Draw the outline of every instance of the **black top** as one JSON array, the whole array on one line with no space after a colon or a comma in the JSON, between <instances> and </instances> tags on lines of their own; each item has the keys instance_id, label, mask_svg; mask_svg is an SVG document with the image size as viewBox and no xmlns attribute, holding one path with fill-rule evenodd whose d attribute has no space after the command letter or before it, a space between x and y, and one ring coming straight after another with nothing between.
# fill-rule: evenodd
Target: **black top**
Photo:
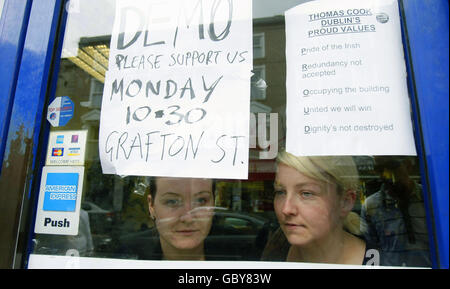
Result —
<instances>
[{"instance_id":1,"label":"black top","mask_svg":"<svg viewBox=\"0 0 450 289\"><path fill-rule=\"evenodd\" d=\"M290 246L290 245L280 227L273 234L267 244L262 254L261 261L286 261ZM365 256L363 260L362 265L380 265L380 250L375 246L366 242Z\"/></svg>"},{"instance_id":2,"label":"black top","mask_svg":"<svg viewBox=\"0 0 450 289\"><path fill-rule=\"evenodd\" d=\"M136 233L131 234L120 239L120 253L126 255L130 258L145 260L163 260L163 255L159 235L157 229L151 229ZM205 260L234 260L228 255L226 248L211 243L209 235L205 240L204 245Z\"/></svg>"}]
</instances>

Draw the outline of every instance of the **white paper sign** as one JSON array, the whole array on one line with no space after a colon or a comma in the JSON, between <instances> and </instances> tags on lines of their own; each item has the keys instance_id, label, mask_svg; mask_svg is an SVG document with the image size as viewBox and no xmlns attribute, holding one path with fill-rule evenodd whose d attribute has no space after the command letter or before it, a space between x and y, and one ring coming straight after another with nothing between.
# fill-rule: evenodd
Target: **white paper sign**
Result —
<instances>
[{"instance_id":1,"label":"white paper sign","mask_svg":"<svg viewBox=\"0 0 450 289\"><path fill-rule=\"evenodd\" d=\"M109 62L109 70L106 76L102 105L100 128L99 149L104 174L223 178L248 178L249 117L250 105L250 81L252 65L252 0L229 1L199 0L154 1L140 0L136 1L117 1L115 22L112 35Z\"/></svg>"},{"instance_id":2,"label":"white paper sign","mask_svg":"<svg viewBox=\"0 0 450 289\"><path fill-rule=\"evenodd\" d=\"M398 4L396 0L344 0L340 1L328 0L318 0L299 5L286 12L287 62L287 141L286 150L296 155L416 155L411 119L399 17Z\"/></svg>"}]
</instances>

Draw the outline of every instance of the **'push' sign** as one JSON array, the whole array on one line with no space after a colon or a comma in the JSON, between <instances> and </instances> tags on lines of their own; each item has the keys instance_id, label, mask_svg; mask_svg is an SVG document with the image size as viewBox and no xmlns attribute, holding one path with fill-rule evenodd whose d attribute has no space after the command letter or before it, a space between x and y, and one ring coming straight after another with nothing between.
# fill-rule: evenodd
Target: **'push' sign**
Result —
<instances>
[{"instance_id":1,"label":"'push' sign","mask_svg":"<svg viewBox=\"0 0 450 289\"><path fill-rule=\"evenodd\" d=\"M47 166L43 168L38 205L38 209L35 226L35 233L66 235L78 235L80 209L84 168L81 166Z\"/></svg>"}]
</instances>

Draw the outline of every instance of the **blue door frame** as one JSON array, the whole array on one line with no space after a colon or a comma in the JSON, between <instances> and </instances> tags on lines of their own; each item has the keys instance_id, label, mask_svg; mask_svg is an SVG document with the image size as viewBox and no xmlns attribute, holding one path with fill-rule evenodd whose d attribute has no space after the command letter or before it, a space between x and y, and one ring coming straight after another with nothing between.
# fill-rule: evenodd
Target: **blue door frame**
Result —
<instances>
[{"instance_id":1,"label":"blue door frame","mask_svg":"<svg viewBox=\"0 0 450 289\"><path fill-rule=\"evenodd\" d=\"M28 235L34 206L32 190L35 181L42 167L41 159L42 151L45 151L45 144L42 148L45 133L48 129L43 122L46 103L49 95L49 83L51 71L54 67L58 48L56 44L59 35L58 28L63 31L59 25L62 15L62 0L6 0L2 20L6 24L1 28L14 29L7 33L3 30L1 36L6 35L5 43L12 43L12 47L7 51L16 52L17 57L11 62L8 71L1 71L1 78L10 80L5 85L11 88L2 92L9 92L1 97L1 101L6 103L2 110L5 110L5 119L0 124L4 127L2 133L7 137L2 139L0 146L5 151L0 154L1 165L0 186L0 221L2 229L0 235L2 242L0 267L20 268L23 261L27 240L23 240L24 236ZM26 31L24 37L15 35L14 30ZM15 24L25 23L20 28L13 28ZM14 157L14 161L8 160Z\"/></svg>"},{"instance_id":2,"label":"blue door frame","mask_svg":"<svg viewBox=\"0 0 450 289\"><path fill-rule=\"evenodd\" d=\"M409 61L408 66L408 72L414 83L410 82L410 92L415 98L412 104L414 113L417 146L422 162L421 166L422 176L426 176L424 182L429 190L425 201L428 206L428 220L429 228L433 228L435 233L432 245L437 253L433 261L433 267L449 268L449 127L449 5L448 0L425 1L421 0L403 0L404 22L404 34L407 38L406 54Z\"/></svg>"},{"instance_id":3,"label":"blue door frame","mask_svg":"<svg viewBox=\"0 0 450 289\"><path fill-rule=\"evenodd\" d=\"M26 182L17 188L16 194L20 194L19 207L26 208L25 204L30 203L30 219L27 223L20 216L24 210L12 218L15 228L15 241L21 230L29 233L34 223L33 218L36 192L32 188L38 188L49 128L49 124L45 120L45 107L54 95L62 41L65 21L64 0L5 0L5 5L0 23L0 76L2 80L0 87L0 157L2 162L0 179L5 175L7 155L13 150L11 143L22 129L29 144L29 152L25 154L22 168L26 173ZM448 60L449 55L448 38L449 33L448 0L403 0L399 3L403 11L403 31L409 78L409 86L411 95L417 146L421 163L423 183L427 185L425 195L433 254L433 268L449 268L449 218L448 214L449 196L448 168L449 160L449 140L448 136L449 116ZM25 266L26 252L21 264L14 257L11 265L16 267ZM4 205L0 201L0 215Z\"/></svg>"},{"instance_id":4,"label":"blue door frame","mask_svg":"<svg viewBox=\"0 0 450 289\"><path fill-rule=\"evenodd\" d=\"M4 3L0 20L0 111L0 162L0 176L3 176L2 172L3 162L8 135L14 98L25 39L31 7L31 1L24 0L10 1L6 0ZM10 216L15 213L16 208L8 205L16 206L20 197L17 191L13 197L9 196L9 191L7 192L0 188L0 229L0 239L2 243L0 247L0 268L7 266L12 262L14 253L9 248L14 245L16 232L17 222L10 224L13 221Z\"/></svg>"},{"instance_id":5,"label":"blue door frame","mask_svg":"<svg viewBox=\"0 0 450 289\"><path fill-rule=\"evenodd\" d=\"M22 56L23 46L27 29L29 16L31 7L31 2L26 0L18 0L16 1L5 1L0 20L0 52L0 75L2 80L0 84L0 160L3 160L8 130L17 81L18 73ZM1 166L0 169L1 174Z\"/></svg>"}]
</instances>

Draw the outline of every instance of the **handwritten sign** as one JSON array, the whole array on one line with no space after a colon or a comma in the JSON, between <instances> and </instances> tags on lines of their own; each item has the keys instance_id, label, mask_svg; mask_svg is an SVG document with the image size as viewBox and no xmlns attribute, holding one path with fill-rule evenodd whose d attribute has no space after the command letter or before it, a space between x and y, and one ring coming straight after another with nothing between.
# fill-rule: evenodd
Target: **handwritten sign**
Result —
<instances>
[{"instance_id":1,"label":"handwritten sign","mask_svg":"<svg viewBox=\"0 0 450 289\"><path fill-rule=\"evenodd\" d=\"M416 155L411 119L399 17L398 4L396 0L345 0L339 1L319 0L297 6L286 12L287 62L287 151L297 155Z\"/></svg>"},{"instance_id":2,"label":"handwritten sign","mask_svg":"<svg viewBox=\"0 0 450 289\"><path fill-rule=\"evenodd\" d=\"M65 126L71 119L74 114L74 104L68 96L56 97L48 107L47 114L47 119L53 127Z\"/></svg>"},{"instance_id":3,"label":"handwritten sign","mask_svg":"<svg viewBox=\"0 0 450 289\"><path fill-rule=\"evenodd\" d=\"M249 117L250 105L250 81L252 65L252 0L188 0L154 1L142 0L137 1L117 1L115 21L111 42L109 69L106 76L101 115L99 148L103 172L107 174L216 178L248 178Z\"/></svg>"}]
</instances>

